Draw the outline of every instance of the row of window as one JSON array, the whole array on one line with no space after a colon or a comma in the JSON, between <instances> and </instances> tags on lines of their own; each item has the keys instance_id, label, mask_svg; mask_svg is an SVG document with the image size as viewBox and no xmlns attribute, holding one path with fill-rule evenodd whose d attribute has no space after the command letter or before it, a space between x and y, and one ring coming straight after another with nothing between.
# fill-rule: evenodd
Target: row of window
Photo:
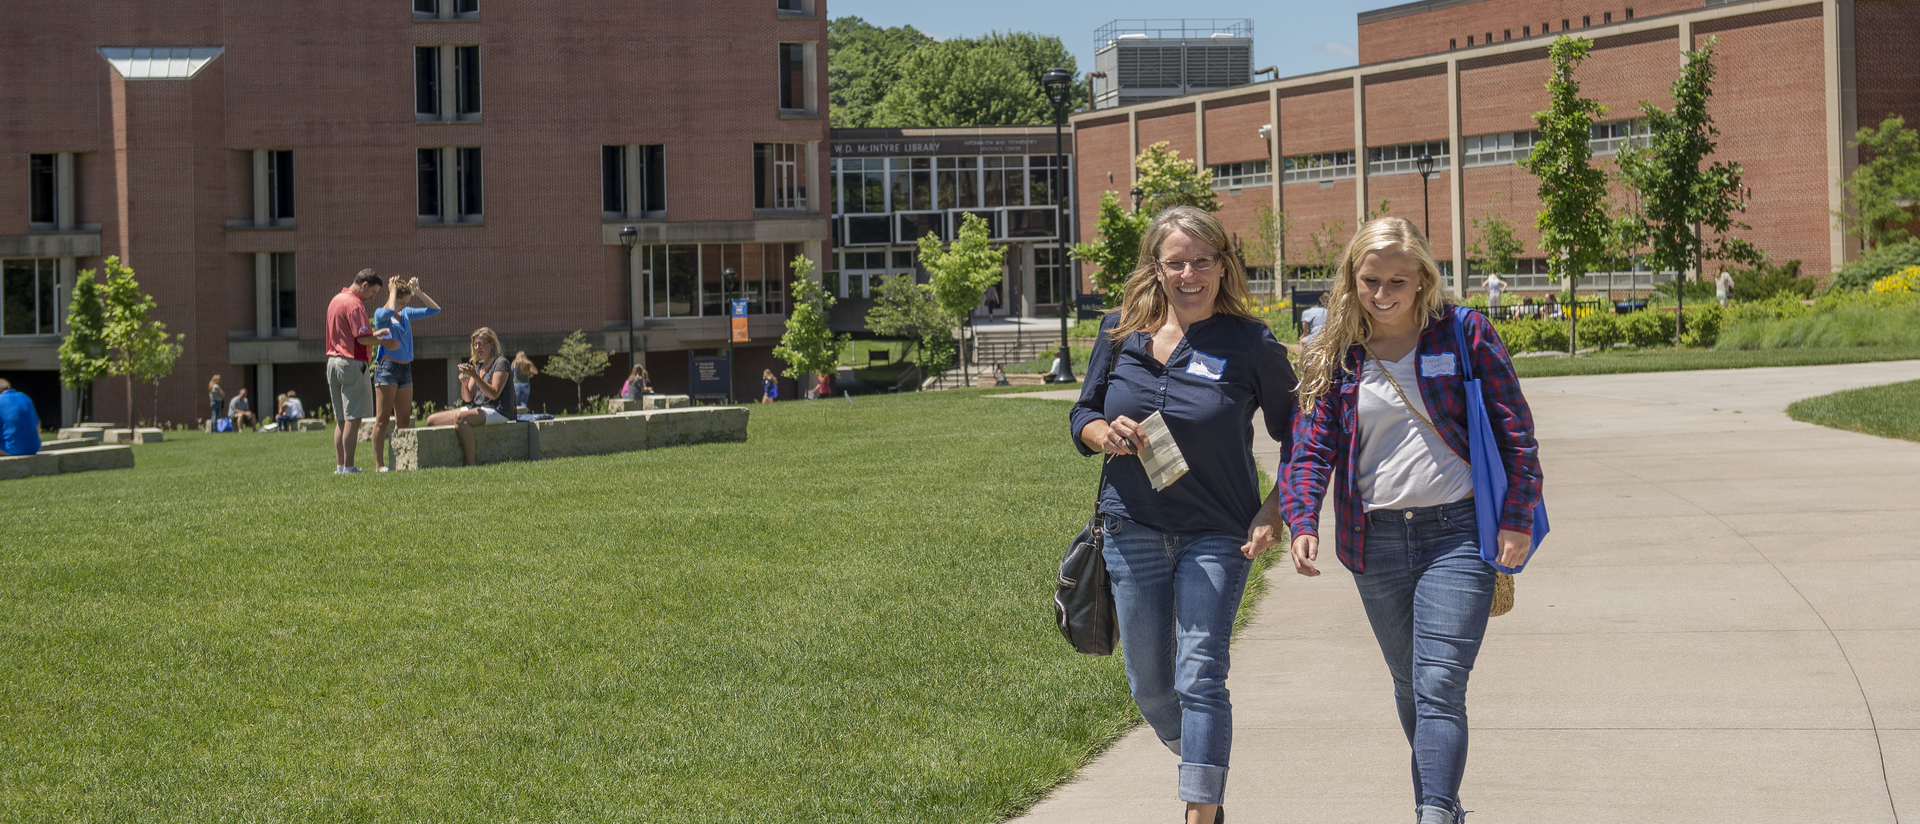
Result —
<instances>
[{"instance_id":1,"label":"row of window","mask_svg":"<svg viewBox=\"0 0 1920 824\"><path fill-rule=\"evenodd\" d=\"M1272 179L1269 161L1262 159L1252 161L1224 164L1216 164L1211 167L1213 179L1212 188L1231 190L1251 186L1271 185Z\"/></svg>"},{"instance_id":2,"label":"row of window","mask_svg":"<svg viewBox=\"0 0 1920 824\"><path fill-rule=\"evenodd\" d=\"M1494 42L1493 31L1485 31L1479 44L1488 46ZM1533 27L1528 24L1521 27L1521 38L1533 37ZM1541 35L1552 33L1551 21L1543 21L1539 29ZM1581 19L1581 28L1593 26L1591 15L1583 15ZM1613 20L1613 12L1607 11L1602 14L1602 24L1611 24ZM1560 31L1564 32L1571 29L1571 18L1562 18ZM1513 40L1513 31L1505 28L1502 32L1502 40ZM1634 20L1634 10L1630 7L1625 9L1624 20ZM1472 47L1476 45L1475 35L1469 34L1466 38L1466 47ZM1457 38L1449 39L1449 49L1455 49L1459 47Z\"/></svg>"},{"instance_id":3,"label":"row of window","mask_svg":"<svg viewBox=\"0 0 1920 824\"><path fill-rule=\"evenodd\" d=\"M457 19L466 20L477 19L479 12L479 0L412 0L413 15L416 20ZM780 14L801 15L811 15L813 11L813 0L776 0L776 9Z\"/></svg>"},{"instance_id":4,"label":"row of window","mask_svg":"<svg viewBox=\"0 0 1920 824\"><path fill-rule=\"evenodd\" d=\"M1066 183L1065 170L1055 170L1053 155L1001 156L846 158L832 160L830 188L834 214L883 214L888 212L1056 205Z\"/></svg>"},{"instance_id":5,"label":"row of window","mask_svg":"<svg viewBox=\"0 0 1920 824\"><path fill-rule=\"evenodd\" d=\"M479 45L424 45L414 47L416 122L474 122L481 118L481 50ZM778 106L784 114L809 114L817 110L812 72L814 47L813 43L779 43L778 48Z\"/></svg>"},{"instance_id":6,"label":"row of window","mask_svg":"<svg viewBox=\"0 0 1920 824\"><path fill-rule=\"evenodd\" d=\"M1426 154L1433 158L1435 171L1451 168L1451 155L1447 141L1430 141L1371 148L1367 150L1369 176L1416 173L1419 155ZM1464 137L1462 149L1463 167L1471 167L1513 163L1528 155L1538 135L1535 130ZM1293 183L1353 178L1356 172L1355 153L1348 151L1289 156L1283 159L1282 183ZM1645 145L1650 133L1645 118L1599 123L1591 127L1589 144L1594 155L1611 154L1628 145ZM1268 185L1271 175L1248 174L1249 170L1265 171L1265 160L1231 164L1214 165L1214 188L1236 188L1240 185Z\"/></svg>"},{"instance_id":7,"label":"row of window","mask_svg":"<svg viewBox=\"0 0 1920 824\"><path fill-rule=\"evenodd\" d=\"M1059 206L914 212L898 212L891 215L853 215L835 216L832 221L833 241L836 246L865 246L915 243L921 237L930 235L944 241L955 239L967 215L978 217L985 223L990 240L1046 240L1058 237Z\"/></svg>"},{"instance_id":8,"label":"row of window","mask_svg":"<svg viewBox=\"0 0 1920 824\"><path fill-rule=\"evenodd\" d=\"M792 262L803 250L802 244L672 244L640 247L640 269L644 291L642 302L646 317L662 318L727 316L727 299L746 298L748 314L785 314L786 285L793 276Z\"/></svg>"},{"instance_id":9,"label":"row of window","mask_svg":"<svg viewBox=\"0 0 1920 824\"><path fill-rule=\"evenodd\" d=\"M833 268L823 276L826 288L841 298L876 298L881 281L889 277L905 275L924 283L928 277L917 266L917 249L913 247L885 250L837 250L830 261ZM1058 247L1036 245L1031 248L1034 279L1033 303L1043 305L1059 303L1063 293Z\"/></svg>"}]
</instances>

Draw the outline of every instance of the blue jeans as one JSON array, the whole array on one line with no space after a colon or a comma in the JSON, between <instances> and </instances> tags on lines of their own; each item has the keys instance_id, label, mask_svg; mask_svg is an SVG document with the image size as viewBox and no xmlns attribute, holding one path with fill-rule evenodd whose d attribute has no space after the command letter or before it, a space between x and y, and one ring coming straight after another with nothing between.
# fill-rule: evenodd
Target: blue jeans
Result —
<instances>
[{"instance_id":1,"label":"blue jeans","mask_svg":"<svg viewBox=\"0 0 1920 824\"><path fill-rule=\"evenodd\" d=\"M1181 756L1178 797L1187 802L1219 804L1223 799L1232 734L1231 709L1226 682L1233 623L1252 562L1240 553L1244 538L1220 535L1167 535L1128 520L1106 514L1107 539L1103 552L1112 583L1130 691L1143 716L1164 744Z\"/></svg>"},{"instance_id":2,"label":"blue jeans","mask_svg":"<svg viewBox=\"0 0 1920 824\"><path fill-rule=\"evenodd\" d=\"M1484 637L1496 571L1480 558L1473 499L1438 506L1368 512L1363 574L1354 577L1368 617L1391 674L1399 718L1412 749L1412 771L1417 806L1460 810L1458 795L1468 748L1468 726L1465 704L1467 681Z\"/></svg>"},{"instance_id":3,"label":"blue jeans","mask_svg":"<svg viewBox=\"0 0 1920 824\"><path fill-rule=\"evenodd\" d=\"M514 387L517 406L526 406L530 391L530 382L514 382Z\"/></svg>"}]
</instances>

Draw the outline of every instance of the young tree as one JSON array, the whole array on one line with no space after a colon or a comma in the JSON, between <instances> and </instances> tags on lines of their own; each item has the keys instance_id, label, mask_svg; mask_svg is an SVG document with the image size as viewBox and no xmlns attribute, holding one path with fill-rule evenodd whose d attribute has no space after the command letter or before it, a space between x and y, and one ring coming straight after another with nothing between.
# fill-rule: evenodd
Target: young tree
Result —
<instances>
[{"instance_id":1,"label":"young tree","mask_svg":"<svg viewBox=\"0 0 1920 824\"><path fill-rule=\"evenodd\" d=\"M1686 63L1670 90L1675 103L1671 113L1646 100L1639 105L1652 133L1647 147L1630 147L1619 160L1621 175L1639 201L1653 268L1683 273L1709 259L1753 264L1760 259L1758 251L1746 240L1726 236L1734 230L1751 228L1733 217L1740 208L1741 166L1707 159L1716 151L1718 131L1706 109L1716 71L1711 59L1718 38L1709 38L1703 47L1686 53Z\"/></svg>"},{"instance_id":2,"label":"young tree","mask_svg":"<svg viewBox=\"0 0 1920 824\"><path fill-rule=\"evenodd\" d=\"M957 240L943 251L937 238L930 235L922 236L918 242L922 267L931 273L931 286L936 299L956 327L967 322L988 287L1003 278L1005 248L992 246L986 222L976 214L965 213Z\"/></svg>"},{"instance_id":3,"label":"young tree","mask_svg":"<svg viewBox=\"0 0 1920 824\"><path fill-rule=\"evenodd\" d=\"M1344 221L1334 221L1330 223L1323 220L1318 230L1309 234L1311 257L1315 268L1323 278L1332 278L1336 276L1338 265L1346 243L1346 234L1344 230Z\"/></svg>"},{"instance_id":4,"label":"young tree","mask_svg":"<svg viewBox=\"0 0 1920 824\"><path fill-rule=\"evenodd\" d=\"M910 359L927 376L939 374L949 367L955 355L954 322L951 316L941 305L931 284L916 284L910 276L902 274L885 278L880 282L873 306L865 317L868 327L882 335L910 338L915 342Z\"/></svg>"},{"instance_id":5,"label":"young tree","mask_svg":"<svg viewBox=\"0 0 1920 824\"><path fill-rule=\"evenodd\" d=\"M1524 247L1516 237L1514 225L1498 213L1490 213L1482 217L1476 217L1472 221L1477 237L1466 249L1471 259L1487 270L1502 274L1512 274L1517 268L1517 257Z\"/></svg>"},{"instance_id":6,"label":"young tree","mask_svg":"<svg viewBox=\"0 0 1920 824\"><path fill-rule=\"evenodd\" d=\"M106 319L101 297L102 287L93 279L93 270L87 270L76 280L69 305L69 314L66 325L67 332L58 349L60 381L65 386L82 392L80 407L84 413L95 381L109 373L104 334Z\"/></svg>"},{"instance_id":7,"label":"young tree","mask_svg":"<svg viewBox=\"0 0 1920 824\"><path fill-rule=\"evenodd\" d=\"M1905 240L1910 233L1903 226L1914 219L1909 207L1920 198L1920 133L1906 127L1903 117L1889 116L1876 127L1861 127L1852 144L1867 158L1844 183L1847 212L1834 213L1851 234L1857 234L1869 250Z\"/></svg>"},{"instance_id":8,"label":"young tree","mask_svg":"<svg viewBox=\"0 0 1920 824\"><path fill-rule=\"evenodd\" d=\"M780 343L772 353L789 365L783 373L786 377L802 380L805 375L831 375L837 368L840 352L850 339L847 335L834 336L829 326L828 311L837 301L814 279L813 262L803 254L793 260L793 307Z\"/></svg>"},{"instance_id":9,"label":"young tree","mask_svg":"<svg viewBox=\"0 0 1920 824\"><path fill-rule=\"evenodd\" d=\"M609 366L610 352L595 350L587 340L582 330L577 330L564 339L557 353L549 357L543 369L544 373L576 384L576 394L577 408L584 409L582 384L584 380L602 375Z\"/></svg>"},{"instance_id":10,"label":"young tree","mask_svg":"<svg viewBox=\"0 0 1920 824\"><path fill-rule=\"evenodd\" d=\"M1139 246L1145 223L1141 214L1126 211L1115 191L1103 191L1096 223L1096 239L1090 242L1075 244L1072 248L1073 258L1094 265L1092 279L1108 308L1118 306L1124 291L1124 286L1138 260Z\"/></svg>"},{"instance_id":11,"label":"young tree","mask_svg":"<svg viewBox=\"0 0 1920 824\"><path fill-rule=\"evenodd\" d=\"M1548 253L1549 271L1562 280L1563 288L1570 288L1578 278L1597 268L1605 252L1608 220L1606 174L1591 165L1591 131L1595 117L1607 111L1597 101L1580 96L1580 85L1573 74L1591 49L1591 41L1562 35L1549 48L1551 73L1546 85L1551 97L1548 108L1533 115L1539 135L1530 154L1518 163L1536 178L1542 208L1536 215L1542 250Z\"/></svg>"},{"instance_id":12,"label":"young tree","mask_svg":"<svg viewBox=\"0 0 1920 824\"><path fill-rule=\"evenodd\" d=\"M148 319L146 314L158 304L153 298L141 291L133 270L123 265L117 256L110 256L103 263L108 281L99 288L104 317L101 338L106 365L105 375L125 377L127 393L127 419L130 434L138 428L134 410L133 384L136 379L156 381L170 373L181 349L178 343L184 336L176 335L169 339L163 322ZM77 281L92 282L94 270L85 270Z\"/></svg>"},{"instance_id":13,"label":"young tree","mask_svg":"<svg viewBox=\"0 0 1920 824\"><path fill-rule=\"evenodd\" d=\"M1137 186L1142 192L1138 211L1150 217L1167 208L1180 205L1194 206L1215 213L1221 208L1217 193L1212 189L1212 173L1191 161L1181 160L1177 151L1172 149L1169 142L1163 141L1148 146L1135 161Z\"/></svg>"},{"instance_id":14,"label":"young tree","mask_svg":"<svg viewBox=\"0 0 1920 824\"><path fill-rule=\"evenodd\" d=\"M1269 204L1261 204L1256 210L1253 226L1254 238L1244 244L1244 264L1251 267L1266 267L1271 269L1277 281L1284 281L1285 237L1292 227L1292 219L1287 211L1274 211Z\"/></svg>"}]
</instances>

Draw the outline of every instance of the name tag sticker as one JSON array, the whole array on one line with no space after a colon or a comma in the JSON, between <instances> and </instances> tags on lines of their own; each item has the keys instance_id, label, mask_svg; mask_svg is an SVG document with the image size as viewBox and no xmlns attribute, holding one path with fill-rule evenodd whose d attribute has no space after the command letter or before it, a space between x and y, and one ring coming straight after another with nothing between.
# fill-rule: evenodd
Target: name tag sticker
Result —
<instances>
[{"instance_id":1,"label":"name tag sticker","mask_svg":"<svg viewBox=\"0 0 1920 824\"><path fill-rule=\"evenodd\" d=\"M1214 380L1219 380L1223 377L1226 363L1224 359L1211 356L1201 352L1195 351L1186 370L1190 374Z\"/></svg>"},{"instance_id":2,"label":"name tag sticker","mask_svg":"<svg viewBox=\"0 0 1920 824\"><path fill-rule=\"evenodd\" d=\"M1422 376L1432 378L1457 375L1457 365L1454 353L1449 352L1433 355L1421 355L1419 359Z\"/></svg>"}]
</instances>

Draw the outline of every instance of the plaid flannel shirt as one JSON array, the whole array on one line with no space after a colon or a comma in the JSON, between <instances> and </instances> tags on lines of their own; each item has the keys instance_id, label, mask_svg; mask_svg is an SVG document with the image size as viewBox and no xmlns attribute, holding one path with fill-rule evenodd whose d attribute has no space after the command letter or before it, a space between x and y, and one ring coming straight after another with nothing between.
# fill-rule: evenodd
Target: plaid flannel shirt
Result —
<instances>
[{"instance_id":1,"label":"plaid flannel shirt","mask_svg":"<svg viewBox=\"0 0 1920 824\"><path fill-rule=\"evenodd\" d=\"M1291 460L1286 468L1282 510L1293 535L1319 535L1319 513L1330 474L1334 477L1337 553L1341 563L1356 574L1364 574L1365 511L1357 491L1359 470L1353 459L1360 451L1357 414L1359 366L1365 361L1364 348L1355 344L1329 390L1296 416ZM1489 420L1505 464L1509 487L1501 508L1500 529L1531 534L1533 508L1542 496L1542 477L1532 417L1506 349L1484 315L1470 311L1464 330L1474 374L1482 383ZM1463 375L1457 367L1453 376L1428 377L1422 368L1418 380L1420 394L1442 439L1464 461L1470 457ZM1453 352L1455 316L1450 309L1441 319L1429 323L1416 346L1421 355Z\"/></svg>"}]
</instances>

